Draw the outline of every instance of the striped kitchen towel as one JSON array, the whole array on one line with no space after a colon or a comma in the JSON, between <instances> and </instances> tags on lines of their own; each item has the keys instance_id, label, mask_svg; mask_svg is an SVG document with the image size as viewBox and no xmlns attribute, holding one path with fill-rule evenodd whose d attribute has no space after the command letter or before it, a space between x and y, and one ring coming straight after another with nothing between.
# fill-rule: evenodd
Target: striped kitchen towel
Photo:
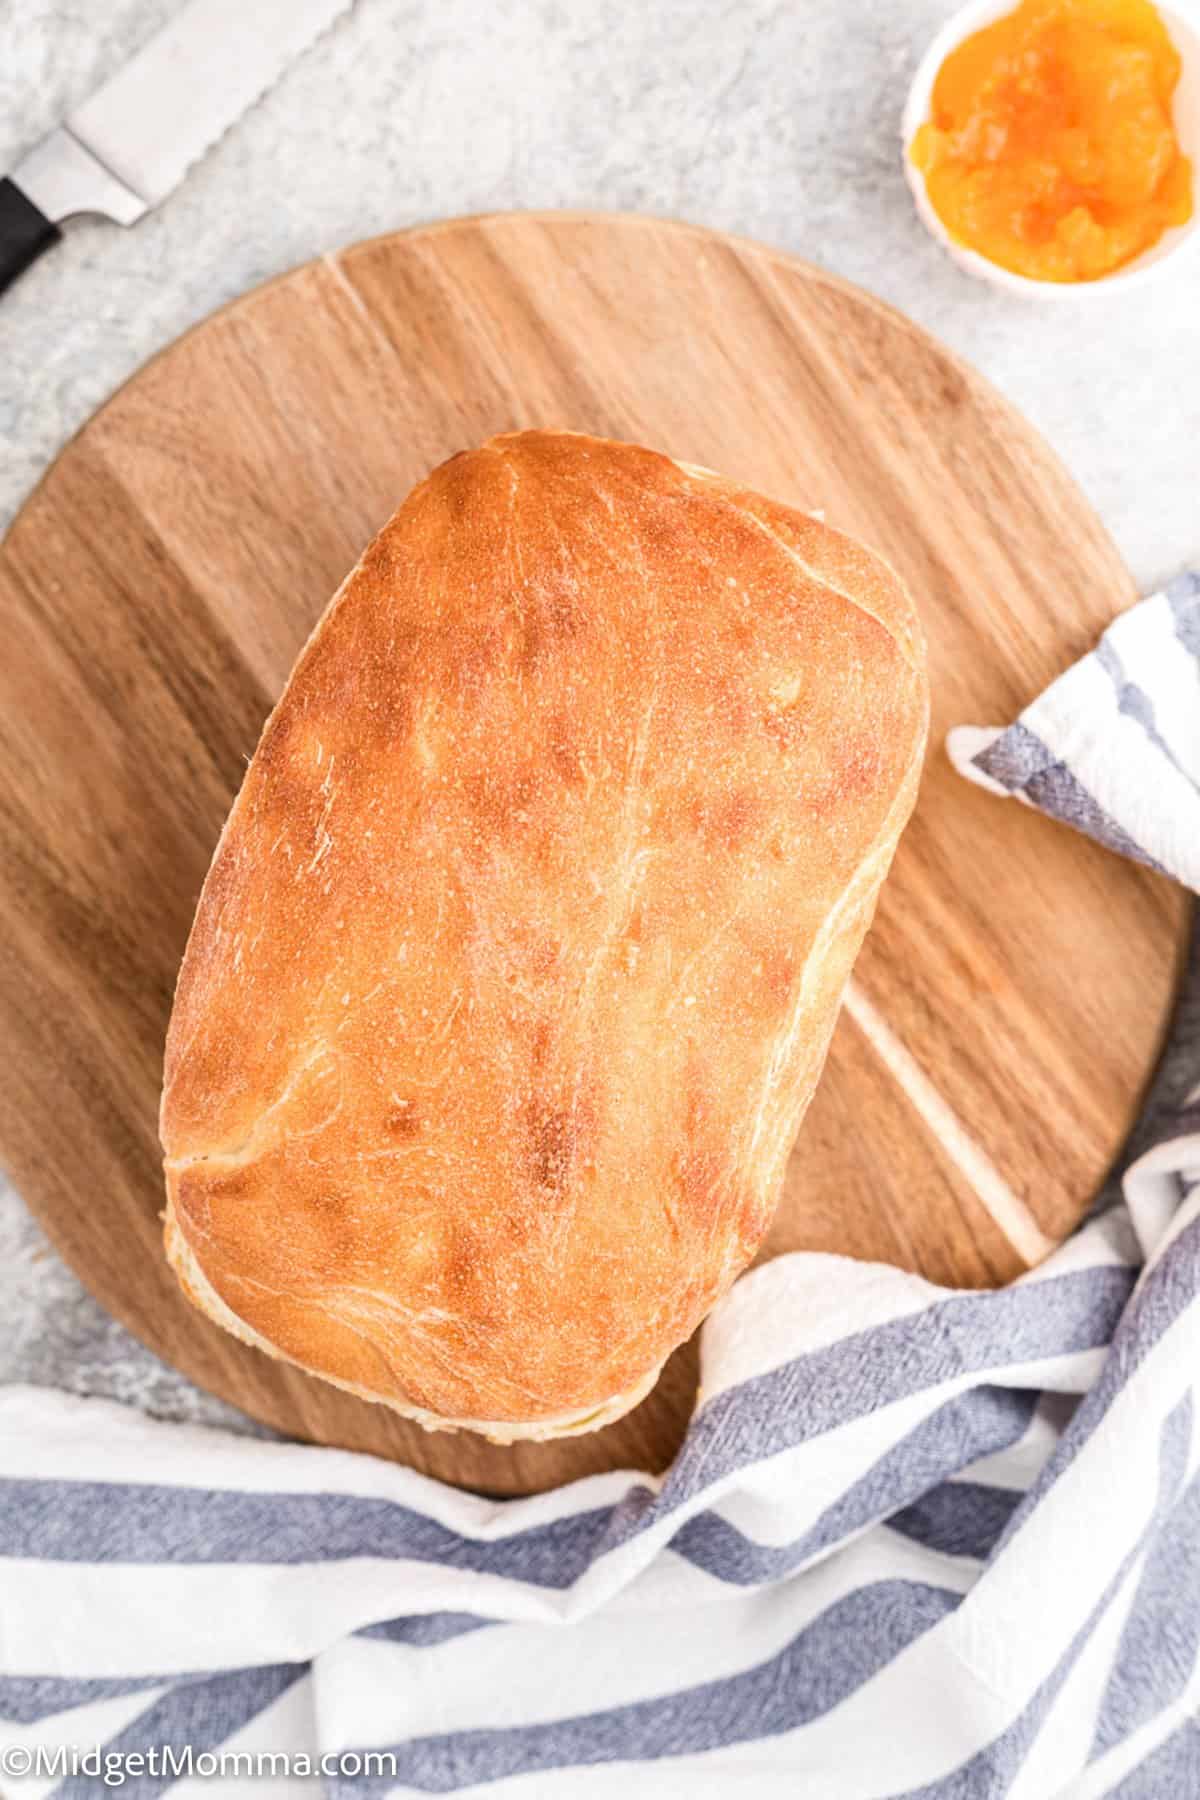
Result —
<instances>
[{"instance_id":1,"label":"striped kitchen towel","mask_svg":"<svg viewBox=\"0 0 1200 1800\"><path fill-rule=\"evenodd\" d=\"M607 1474L531 1499L493 1503L366 1457L156 1422L111 1404L26 1388L0 1392L0 1794L149 1795L312 1795L311 1763L331 1796L469 1792L514 1800L754 1796L754 1800L1189 1798L1200 1793L1200 962L1198 955L1122 1193L1037 1270L1002 1292L952 1292L895 1269L820 1255L789 1255L744 1277L703 1328L703 1401L666 1475ZM1136 607L1011 730L974 739L979 774L1144 859L1200 886L1200 580Z\"/></svg>"},{"instance_id":2,"label":"striped kitchen towel","mask_svg":"<svg viewBox=\"0 0 1200 1800\"><path fill-rule=\"evenodd\" d=\"M1160 593L1119 616L1094 650L1065 672L1007 730L960 727L949 735L947 748L959 772L995 792L1010 793L1071 824L1120 853L1167 874L1200 892L1200 770L1196 760L1200 727L1200 573L1186 573Z\"/></svg>"}]
</instances>

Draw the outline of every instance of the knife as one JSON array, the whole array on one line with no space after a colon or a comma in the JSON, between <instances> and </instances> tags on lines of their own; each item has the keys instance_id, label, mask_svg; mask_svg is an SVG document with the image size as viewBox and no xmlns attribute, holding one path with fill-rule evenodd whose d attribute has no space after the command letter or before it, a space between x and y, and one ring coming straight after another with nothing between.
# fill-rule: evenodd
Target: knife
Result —
<instances>
[{"instance_id":1,"label":"knife","mask_svg":"<svg viewBox=\"0 0 1200 1800\"><path fill-rule=\"evenodd\" d=\"M266 93L293 59L353 4L353 0L190 0L162 31L96 93L30 151L8 177L0 178L0 291L61 237L60 224L73 215L92 212L129 226L164 199L242 113Z\"/></svg>"}]
</instances>

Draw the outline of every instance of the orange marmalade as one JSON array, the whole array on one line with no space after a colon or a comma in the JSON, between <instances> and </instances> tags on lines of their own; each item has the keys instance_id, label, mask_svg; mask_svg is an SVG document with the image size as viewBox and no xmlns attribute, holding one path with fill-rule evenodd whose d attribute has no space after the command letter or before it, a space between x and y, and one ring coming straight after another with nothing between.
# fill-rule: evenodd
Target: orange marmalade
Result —
<instances>
[{"instance_id":1,"label":"orange marmalade","mask_svg":"<svg viewBox=\"0 0 1200 1800\"><path fill-rule=\"evenodd\" d=\"M916 133L909 154L925 178L930 201L953 240L1019 275L1054 283L1096 280L1130 261L1192 215L1192 166L1181 153L1172 120L1172 96L1180 75L1180 57L1150 0L1022 0L1015 10L966 39L944 60L933 87L930 118Z\"/></svg>"}]
</instances>

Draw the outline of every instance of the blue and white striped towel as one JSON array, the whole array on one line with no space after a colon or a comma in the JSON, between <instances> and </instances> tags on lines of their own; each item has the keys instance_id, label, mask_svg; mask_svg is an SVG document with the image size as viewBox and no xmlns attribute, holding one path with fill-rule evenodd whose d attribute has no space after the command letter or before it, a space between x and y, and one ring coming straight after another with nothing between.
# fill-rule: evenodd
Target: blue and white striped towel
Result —
<instances>
[{"instance_id":1,"label":"blue and white striped towel","mask_svg":"<svg viewBox=\"0 0 1200 1800\"><path fill-rule=\"evenodd\" d=\"M0 1393L0 1742L9 1752L87 1752L298 1753L346 1759L323 1783L327 1794L486 1793L491 1800L618 1796L878 1800L885 1796L1186 1800L1200 1791L1200 960L1122 1197L1026 1278L1001 1293L954 1293L890 1268L813 1255L785 1257L743 1278L703 1328L703 1400L677 1461L662 1479L615 1473L528 1500L489 1503L365 1457L157 1423L110 1404L25 1388ZM1100 647L979 754L989 779L1196 884L1200 833L1200 580L1187 578L1119 620ZM129 1794L312 1794L304 1780L204 1782L127 1772ZM103 1793L98 1776L65 1779L44 1767L5 1795ZM383 1753L382 1773L354 1775L366 1751Z\"/></svg>"},{"instance_id":2,"label":"blue and white striped towel","mask_svg":"<svg viewBox=\"0 0 1200 1800\"><path fill-rule=\"evenodd\" d=\"M950 734L948 750L960 772L991 790L1014 795L1096 837L1108 847L1171 876L1200 892L1200 775L1196 762L1200 717L1200 573L1190 573L1116 619L1093 652L1068 669L1007 730L961 727Z\"/></svg>"}]
</instances>

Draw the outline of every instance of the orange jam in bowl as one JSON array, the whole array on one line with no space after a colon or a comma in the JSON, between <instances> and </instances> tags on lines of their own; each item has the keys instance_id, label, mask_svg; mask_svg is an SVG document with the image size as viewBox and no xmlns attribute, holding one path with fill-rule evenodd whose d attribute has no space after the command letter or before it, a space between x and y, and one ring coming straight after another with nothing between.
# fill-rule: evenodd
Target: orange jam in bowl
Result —
<instances>
[{"instance_id":1,"label":"orange jam in bowl","mask_svg":"<svg viewBox=\"0 0 1200 1800\"><path fill-rule=\"evenodd\" d=\"M1171 110L1182 62L1163 21L1149 0L1022 0L1016 9L964 39L943 60L933 85L929 117L915 132L908 153L924 179L929 202L953 241L1024 278L1059 283L1094 281L1120 268L1153 246L1170 227L1186 224L1193 214L1192 166L1180 148Z\"/></svg>"}]
</instances>

